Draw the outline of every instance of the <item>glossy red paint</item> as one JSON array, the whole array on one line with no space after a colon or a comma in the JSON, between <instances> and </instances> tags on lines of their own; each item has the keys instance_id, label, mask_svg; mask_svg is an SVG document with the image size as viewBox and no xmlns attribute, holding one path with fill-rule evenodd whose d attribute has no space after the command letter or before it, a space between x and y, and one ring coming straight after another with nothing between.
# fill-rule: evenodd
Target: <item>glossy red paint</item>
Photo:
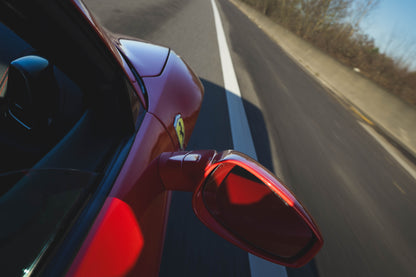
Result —
<instances>
[{"instance_id":1,"label":"glossy red paint","mask_svg":"<svg viewBox=\"0 0 416 277\"><path fill-rule=\"evenodd\" d=\"M163 152L176 150L171 139L162 125L154 116L148 113L136 137L133 145L121 171L109 196L120 198L131 206L135 214L137 220L141 227L145 244L140 256L136 263L131 271L131 275L156 276L158 274L163 244L171 193L165 190L161 184L157 169L157 157Z\"/></svg>"},{"instance_id":2,"label":"glossy red paint","mask_svg":"<svg viewBox=\"0 0 416 277\"><path fill-rule=\"evenodd\" d=\"M187 152L187 151L171 153L163 153L159 158L159 165L158 163L160 177L165 188L165 189L170 190L184 191L193 192L197 186L205 176L205 169L207 165L211 163L212 159L216 155L216 151L212 150L207 150L203 151L197 151Z\"/></svg>"},{"instance_id":3,"label":"glossy red paint","mask_svg":"<svg viewBox=\"0 0 416 277\"><path fill-rule=\"evenodd\" d=\"M105 45L113 54L114 58L118 61L134 87L143 104L148 111L158 118L167 131L174 142L175 149L179 149L179 145L173 125L176 115L180 114L184 121L186 130L186 134L191 134L197 118L201 106L203 95L203 87L199 79L193 72L189 66L178 56L167 48L150 44L136 39L129 38L125 36L114 34L104 29L97 21L85 5L79 0L71 0L101 39ZM149 95L149 100L148 107L143 95L143 93L138 85L133 73L119 51L122 51L129 61L143 78ZM189 135L185 139L185 145L189 139Z\"/></svg>"},{"instance_id":4,"label":"glossy red paint","mask_svg":"<svg viewBox=\"0 0 416 277\"><path fill-rule=\"evenodd\" d=\"M140 227L132 210L126 203L116 198L108 197L106 201L89 233L83 246L80 250L67 276L81 277L84 276L122 276L129 272L136 262L142 250L144 242Z\"/></svg>"},{"instance_id":5,"label":"glossy red paint","mask_svg":"<svg viewBox=\"0 0 416 277\"><path fill-rule=\"evenodd\" d=\"M131 274L139 274L145 276L154 276L158 275L170 198L170 192L164 189L157 171L156 157L163 152L177 151L180 147L173 125L175 116L180 114L185 123L185 133L191 134L197 118L202 101L203 89L199 80L187 65L175 54L171 51L163 71L160 76L143 78L148 92L149 101L148 116L152 118L150 123L143 122L129 156L122 170L111 194L122 199L131 204L143 229L145 244L142 254ZM136 57L132 56L128 59L133 63ZM189 134L185 139L185 146L189 139ZM153 125L158 126L155 131Z\"/></svg>"},{"instance_id":6,"label":"glossy red paint","mask_svg":"<svg viewBox=\"0 0 416 277\"><path fill-rule=\"evenodd\" d=\"M308 213L285 186L275 177L269 171L246 155L232 151L225 151L217 155L213 158L212 162L206 165L205 174L207 178L214 170L222 170L225 174L220 174L216 173L216 183L221 183L235 165L239 166L255 176L271 190L274 194L279 196L285 203L291 207L296 214L302 218L316 238L310 248L301 255L292 260L278 259L269 253L260 249L254 247L245 241L238 238L231 232L225 228L214 218L204 202L203 192L205 183L201 182L194 192L193 205L195 212L202 222L221 236L236 245L243 249L267 260L287 266L295 267L299 267L305 264L312 259L323 245L323 239L317 226Z\"/></svg>"},{"instance_id":7,"label":"glossy red paint","mask_svg":"<svg viewBox=\"0 0 416 277\"><path fill-rule=\"evenodd\" d=\"M185 148L192 132L197 119L202 102L203 94L203 87L198 77L192 71L184 61L172 51L170 51L169 57L161 75L157 77L150 77L142 78L147 88L149 97L149 112L156 116L160 120L167 130L175 143L175 147L180 148L175 129L173 127L175 118L179 113L184 121L185 129L185 141L184 146Z\"/></svg>"},{"instance_id":8,"label":"glossy red paint","mask_svg":"<svg viewBox=\"0 0 416 277\"><path fill-rule=\"evenodd\" d=\"M169 51L169 55L162 72L155 77L145 77L145 75L151 75L158 71L161 64L161 60L166 53L167 48L156 46L153 49L149 44L133 45L132 40L124 44L124 48L119 40L127 37L114 34L106 30L100 26L86 6L79 0L71 0L90 25L99 36L104 44L111 52L120 65L136 91L144 107L158 118L168 131L172 139L177 142L176 134L173 125L176 115L180 114L184 120L187 136L185 142L189 141L189 134L192 133L202 101L203 93L203 87L199 79L193 72L185 62L172 51ZM147 103L142 91L130 68L122 56L119 51L122 51L132 65L138 65L137 72L143 71L144 75L142 76L148 93L149 103ZM141 50L144 53L151 53L155 59L149 59L140 54ZM131 43L128 50L126 45ZM178 148L179 150L179 143L177 143ZM148 65L149 69L145 69Z\"/></svg>"},{"instance_id":9,"label":"glossy red paint","mask_svg":"<svg viewBox=\"0 0 416 277\"><path fill-rule=\"evenodd\" d=\"M262 185L257 185L254 181L250 180L238 175L234 174L228 174L225 188L227 193L225 194L229 196L230 204L233 205L247 205L254 204L259 202L263 199L271 194L271 192L266 186ZM221 184L220 182L216 184Z\"/></svg>"},{"instance_id":10,"label":"glossy red paint","mask_svg":"<svg viewBox=\"0 0 416 277\"><path fill-rule=\"evenodd\" d=\"M166 63L169 53L169 48L159 46L135 39L120 38L118 39L119 45L119 49L128 57L133 66L141 77L154 77L159 76L162 72Z\"/></svg>"},{"instance_id":11,"label":"glossy red paint","mask_svg":"<svg viewBox=\"0 0 416 277\"><path fill-rule=\"evenodd\" d=\"M128 60L135 68L143 80L148 92L148 111L158 118L165 127L178 148L180 147L176 133L173 127L176 115L180 115L184 121L185 129L185 147L196 121L201 106L204 89L199 79L182 59L172 51L167 48L150 44L139 40L127 39L121 37L115 41L120 51L122 51Z\"/></svg>"},{"instance_id":12,"label":"glossy red paint","mask_svg":"<svg viewBox=\"0 0 416 277\"><path fill-rule=\"evenodd\" d=\"M241 166L243 168L249 168L262 174L260 180L269 185L277 179L273 174L246 155L233 151L226 151L219 153L213 150L202 150L198 151L169 153L164 153L160 158L161 177L165 182L166 189L189 191L194 191L197 185L201 185L200 183L202 179L201 177L207 178L210 173L219 165L230 163ZM274 191L287 203L291 206L293 206L296 199L285 186L277 187L270 188ZM196 162L191 157L200 156ZM191 179L186 180L183 178L189 178L189 176L195 176ZM199 182L195 183L197 179Z\"/></svg>"},{"instance_id":13,"label":"glossy red paint","mask_svg":"<svg viewBox=\"0 0 416 277\"><path fill-rule=\"evenodd\" d=\"M250 173L236 166L232 166L232 170L228 165L216 169L205 182L203 190L203 199L205 206L210 213L223 227L237 238L251 245L256 248L256 253L268 253L275 261L284 262L294 261L301 252L310 245L313 240L314 236L307 224L296 212L292 207L288 205L278 197L263 183Z\"/></svg>"},{"instance_id":14,"label":"glossy red paint","mask_svg":"<svg viewBox=\"0 0 416 277\"><path fill-rule=\"evenodd\" d=\"M170 137L158 119L149 113L147 113L133 143L128 156L117 178L108 197L119 199L124 202L132 209L136 221L140 228L142 235L144 244L139 256L128 273L124 275L139 276L158 276L159 269L169 206L170 202L171 192L165 190L161 182L157 169L157 157L163 152L177 150L174 145ZM101 263L99 259L95 259L96 264L89 264L90 268L100 267ZM82 247L88 249L92 240L84 240ZM89 236L93 237L97 234L98 230L92 229ZM73 272L78 265L74 262L71 266L70 272Z\"/></svg>"},{"instance_id":15,"label":"glossy red paint","mask_svg":"<svg viewBox=\"0 0 416 277\"><path fill-rule=\"evenodd\" d=\"M139 256L127 275L136 276L154 276L158 275L170 201L171 192L164 189L157 171L157 157L163 152L170 152L179 150L179 145L173 125L174 120L176 115L180 114L184 121L187 134L191 134L198 115L202 100L203 88L199 80L187 65L175 54L166 48L135 41L120 40L120 36L108 32L99 25L85 6L79 0L73 0L74 3L116 58L126 74L148 112L135 138L133 145L109 196L123 201L130 206L142 233L144 244ZM134 75L128 64L119 51L123 52L128 61L143 78L148 95L148 104L146 101ZM90 248L91 241L85 240L82 247ZM99 259L95 259L96 265L90 264L91 269L100 265ZM73 263L70 270L71 273L78 264ZM91 235L97 234L98 230L92 230ZM185 139L185 146L189 139L188 135Z\"/></svg>"},{"instance_id":16,"label":"glossy red paint","mask_svg":"<svg viewBox=\"0 0 416 277\"><path fill-rule=\"evenodd\" d=\"M194 191L193 206L195 212L202 222L221 236L240 247L263 258L286 266L297 267L304 265L322 248L323 240L318 228L306 211L286 187L269 171L246 155L233 151L225 151L219 154L212 150L201 151L163 153L159 158L159 171L160 177L166 189L173 190ZM242 168L257 178L261 186L255 186L253 182L240 176L230 173L235 166ZM216 187L226 182L226 192L219 193L215 191ZM213 185L210 199L207 181ZM228 197L221 199L214 199L222 195ZM228 228L219 222L228 222ZM271 233L266 232L272 229L277 232ZM279 257L270 253L280 253ZM222 207L217 207L217 203L221 203ZM253 224L244 222L252 220ZM280 197L281 202L274 196ZM255 228L246 228L251 225ZM262 247L253 247L255 245Z\"/></svg>"}]
</instances>

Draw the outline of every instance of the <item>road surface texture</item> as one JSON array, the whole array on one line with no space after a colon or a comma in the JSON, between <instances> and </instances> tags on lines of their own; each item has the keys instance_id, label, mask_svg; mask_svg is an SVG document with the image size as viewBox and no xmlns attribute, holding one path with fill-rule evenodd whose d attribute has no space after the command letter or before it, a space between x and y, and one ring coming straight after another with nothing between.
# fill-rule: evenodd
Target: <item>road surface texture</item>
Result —
<instances>
[{"instance_id":1,"label":"road surface texture","mask_svg":"<svg viewBox=\"0 0 416 277\"><path fill-rule=\"evenodd\" d=\"M300 269L287 269L288 276L416 276L416 182L365 129L362 122L305 72L241 12L227 0L217 0L217 4L224 27L259 162L280 176L311 213L320 227L325 241L324 247L312 262ZM170 47L187 61L199 76L204 84L206 92L200 116L188 149L231 149L233 145L212 6L210 0L118 0L85 0L87 5L107 28L115 32L127 34ZM251 272L247 254L212 233L194 216L191 206L191 193L174 193L162 262L160 276L270 276L267 272Z\"/></svg>"}]
</instances>

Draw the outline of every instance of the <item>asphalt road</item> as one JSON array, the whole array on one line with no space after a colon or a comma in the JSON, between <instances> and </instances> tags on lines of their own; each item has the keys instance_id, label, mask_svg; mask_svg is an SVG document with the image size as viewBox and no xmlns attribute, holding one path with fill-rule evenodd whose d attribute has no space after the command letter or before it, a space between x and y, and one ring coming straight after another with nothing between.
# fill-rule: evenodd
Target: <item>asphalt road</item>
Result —
<instances>
[{"instance_id":1,"label":"asphalt road","mask_svg":"<svg viewBox=\"0 0 416 277\"><path fill-rule=\"evenodd\" d=\"M296 64L258 28L226 0L218 0L218 4L235 68L259 161L280 176L308 209L320 227L325 240L324 247L312 262L300 269L288 269L288 276L416 276L416 182L364 128L356 117ZM233 147L214 22L210 0L118 0L85 0L86 4L97 14L103 24L112 31L135 36L170 47L187 61L203 81L206 92L200 116L188 149L228 149ZM191 207L191 194L175 192L171 208L160 276L251 276L247 254L216 236L201 224L193 214Z\"/></svg>"}]
</instances>

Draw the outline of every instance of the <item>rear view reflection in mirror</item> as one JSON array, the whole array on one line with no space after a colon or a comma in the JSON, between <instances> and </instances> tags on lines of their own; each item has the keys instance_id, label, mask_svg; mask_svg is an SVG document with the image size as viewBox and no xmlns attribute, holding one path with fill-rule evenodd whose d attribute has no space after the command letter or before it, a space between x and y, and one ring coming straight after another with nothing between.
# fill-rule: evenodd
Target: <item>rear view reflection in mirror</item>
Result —
<instances>
[{"instance_id":1,"label":"rear view reflection in mirror","mask_svg":"<svg viewBox=\"0 0 416 277\"><path fill-rule=\"evenodd\" d=\"M318 227L307 211L284 184L274 175L260 164L248 156L233 150L224 151L219 153L211 150L202 150L187 152L165 153L161 155L158 162L160 178L166 190L193 191L193 209L196 215L208 228L235 245L257 256L275 263L291 267L299 267L305 265L316 255L323 245L323 239Z\"/></svg>"},{"instance_id":2,"label":"rear view reflection in mirror","mask_svg":"<svg viewBox=\"0 0 416 277\"><path fill-rule=\"evenodd\" d=\"M234 166L231 170L224 170L224 167L220 166L215 171L221 170L225 174L214 173L207 180L203 189L203 193L202 198L207 209L216 220L225 228L239 239L266 253L271 256L278 258L290 260L295 259L302 255L311 248L315 240L314 234L306 223L292 207L293 203L288 203L279 197L273 190L252 174L246 170L238 166Z\"/></svg>"}]
</instances>

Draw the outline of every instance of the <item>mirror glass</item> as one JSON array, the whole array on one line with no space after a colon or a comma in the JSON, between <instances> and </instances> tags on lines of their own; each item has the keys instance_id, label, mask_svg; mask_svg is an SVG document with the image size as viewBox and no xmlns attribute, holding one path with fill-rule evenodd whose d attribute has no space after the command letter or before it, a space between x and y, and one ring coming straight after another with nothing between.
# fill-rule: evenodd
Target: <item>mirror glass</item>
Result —
<instances>
[{"instance_id":1,"label":"mirror glass","mask_svg":"<svg viewBox=\"0 0 416 277\"><path fill-rule=\"evenodd\" d=\"M297 212L294 208L288 205L264 183L255 176L246 170L238 166L233 165L231 170L220 166L211 175L207 180L202 191L204 204L209 212L220 224L241 241L253 247L260 249L270 255L281 258L290 259L295 258L305 253L314 244L314 236L311 230L305 221Z\"/></svg>"}]
</instances>

